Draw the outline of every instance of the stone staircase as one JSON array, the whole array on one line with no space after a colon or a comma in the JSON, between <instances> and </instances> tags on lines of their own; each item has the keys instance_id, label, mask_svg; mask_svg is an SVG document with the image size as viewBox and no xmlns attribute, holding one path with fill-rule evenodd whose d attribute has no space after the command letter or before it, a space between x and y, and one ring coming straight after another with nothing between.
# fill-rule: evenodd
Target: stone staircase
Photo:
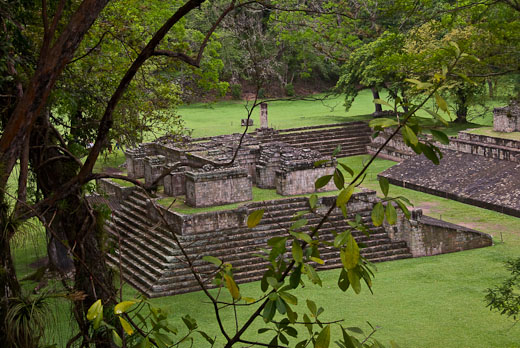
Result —
<instances>
[{"instance_id":1,"label":"stone staircase","mask_svg":"<svg viewBox=\"0 0 520 348\"><path fill-rule=\"evenodd\" d=\"M318 151L324 156L330 156L337 147L341 144L341 150L336 157L343 157L363 154L367 153L366 147L370 142L371 129L365 122L351 122L347 123L324 125L319 126L284 129L272 134L256 135L261 142L278 141L284 142L296 147L303 148L308 148Z\"/></svg>"},{"instance_id":2,"label":"stone staircase","mask_svg":"<svg viewBox=\"0 0 520 348\"><path fill-rule=\"evenodd\" d=\"M199 290L200 289L170 231L159 224L150 221L145 194L135 190L125 201L121 202L121 209L113 212L113 217L106 225L106 229L117 246L114 253L109 256L109 263L116 269L121 269L124 280L149 297L165 296ZM255 254L259 254L259 249L265 246L268 239L277 236L285 236L290 225L295 221L291 219L296 212L308 209L307 199L303 197L251 203L247 207L250 212L259 209L265 209L264 216L260 224L252 229L239 228L208 232L179 235L178 238L201 278L209 287L216 267L202 260L203 256L210 255L232 264L236 281L242 283L260 279L266 262ZM371 233L369 238L357 230L352 232L358 243L363 244L362 255L372 262L378 262L411 257L405 242L392 242L383 228L376 228L370 224L370 210L364 208L358 211ZM320 231L321 239L333 242L332 231L343 231L350 228L340 213L336 211ZM321 258L325 261L325 265L314 265L319 269L326 269L342 267L338 252L327 247L320 247ZM300 231L307 231L318 223L320 218L310 213L303 216L310 222Z\"/></svg>"}]
</instances>

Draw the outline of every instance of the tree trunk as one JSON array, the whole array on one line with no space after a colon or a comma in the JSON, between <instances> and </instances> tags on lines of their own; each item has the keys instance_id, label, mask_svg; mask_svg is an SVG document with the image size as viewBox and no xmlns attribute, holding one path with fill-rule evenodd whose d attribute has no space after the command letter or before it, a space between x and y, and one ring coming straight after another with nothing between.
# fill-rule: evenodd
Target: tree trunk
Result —
<instances>
[{"instance_id":1,"label":"tree trunk","mask_svg":"<svg viewBox=\"0 0 520 348\"><path fill-rule=\"evenodd\" d=\"M372 114L375 116L381 115L383 111L382 106L381 104L375 103L375 112ZM380 97L378 89L375 87L371 87L371 89L374 100L376 99L380 99Z\"/></svg>"},{"instance_id":2,"label":"tree trunk","mask_svg":"<svg viewBox=\"0 0 520 348\"><path fill-rule=\"evenodd\" d=\"M489 97L492 98L494 97L494 90L493 81L491 79L487 79L486 81L488 85Z\"/></svg>"},{"instance_id":3,"label":"tree trunk","mask_svg":"<svg viewBox=\"0 0 520 348\"><path fill-rule=\"evenodd\" d=\"M16 276L13 259L11 254L10 241L14 233L16 226L9 224L8 209L9 211L8 205L0 201L0 228L2 232L0 236L0 303L0 318L2 318L2 322L0 322L0 347L7 347L11 344L7 341L6 332L4 328L5 323L4 319L6 316L9 304L9 298L19 296L20 292L20 286ZM0 199L4 199L4 197L0 197Z\"/></svg>"},{"instance_id":4,"label":"tree trunk","mask_svg":"<svg viewBox=\"0 0 520 348\"><path fill-rule=\"evenodd\" d=\"M106 264L104 251L105 245L105 236L99 214L91 208L89 204L83 196L83 192L78 188L71 191L55 206L47 210L44 215L45 221L51 224L47 228L47 233L50 237L49 247L50 251L49 259L53 267L65 273L75 270L74 285L74 290L82 292L86 295L85 301L75 301L74 306L74 313L83 337L89 337L89 323L85 321L87 310L97 299L101 299L104 305L109 307L116 301L116 292L112 283L112 273ZM57 142L51 130L48 115L44 113L40 118L35 126L31 135L31 143L30 160L36 174L38 187L46 198L56 192L66 183L76 176L80 166L73 158L69 157L56 146ZM97 348L111 347L111 337L93 337ZM68 257L70 252L74 258Z\"/></svg>"}]
</instances>

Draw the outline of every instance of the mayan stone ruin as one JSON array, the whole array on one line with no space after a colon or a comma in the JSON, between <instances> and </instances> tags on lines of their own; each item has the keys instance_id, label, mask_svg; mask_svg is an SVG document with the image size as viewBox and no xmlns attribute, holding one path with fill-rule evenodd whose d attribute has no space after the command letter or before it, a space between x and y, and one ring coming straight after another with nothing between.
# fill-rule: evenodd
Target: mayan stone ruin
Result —
<instances>
[{"instance_id":1,"label":"mayan stone ruin","mask_svg":"<svg viewBox=\"0 0 520 348\"><path fill-rule=\"evenodd\" d=\"M181 242L186 243L188 252L201 272L210 271L214 267L201 259L205 255L211 255L233 264L237 282L256 281L261 274L260 266L263 261L255 255L269 238L286 234L295 213L301 212L308 221L307 229L317 225L320 216L333 202L333 197L319 197L318 208L313 212L309 207L308 198L296 196L315 192L314 181L321 176L333 173L337 161L330 154L341 145L337 157L373 153L390 133L382 131L377 138L372 138L370 129L363 121L279 130L268 128L266 123L252 133L178 140L165 137L126 151L127 176L158 184L162 188L161 195L174 197L183 196L186 204L195 208L217 206L232 203L238 204L237 208L182 214L157 203L155 198L134 187L124 187L106 179L99 180L99 188L119 202L107 227L110 234L122 242L109 262L116 268L121 260L125 280L151 298L197 290L196 282L184 263L179 261L180 252L171 236L172 230ZM517 216L520 212L517 176L520 157L520 142L474 134L461 131L448 145L438 145L446 152L440 166L435 166L423 156L417 156L405 146L401 136L392 140L381 156L402 162L380 174L395 184ZM373 226L370 217L372 207L380 200L373 191L363 190L354 194L348 206L349 219L359 214L370 231L369 237L351 227L337 208L322 228L323 239L329 240L335 230L351 230L357 241L366 245L361 252L369 261L376 262L446 253L492 245L490 235L422 215L420 208L413 210L410 221L400 216L396 225ZM338 253L323 246L319 255L326 263L316 266L318 270L342 266ZM273 189L287 198L256 202L251 200L253 186L263 189ZM265 209L261 223L252 229L247 228L247 216L256 209ZM321 191L337 190L331 180Z\"/></svg>"}]
</instances>

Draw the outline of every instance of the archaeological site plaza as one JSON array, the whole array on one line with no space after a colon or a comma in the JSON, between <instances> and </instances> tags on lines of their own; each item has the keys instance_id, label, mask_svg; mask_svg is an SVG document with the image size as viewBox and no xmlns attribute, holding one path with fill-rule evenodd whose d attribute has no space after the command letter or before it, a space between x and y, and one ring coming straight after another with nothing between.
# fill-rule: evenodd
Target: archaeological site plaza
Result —
<instances>
[{"instance_id":1,"label":"archaeological site plaza","mask_svg":"<svg viewBox=\"0 0 520 348\"><path fill-rule=\"evenodd\" d=\"M203 256L211 255L232 264L237 282L246 282L260 279L266 261L256 255L271 237L286 235L296 213L303 211L308 223L301 231L314 227L334 200L334 196L320 195L316 209L310 209L308 194L316 192L314 182L321 176L333 174L337 158L363 154L374 154L391 132L382 132L374 138L366 122L355 122L276 130L268 127L266 104L261 109L261 126L251 133L176 140L165 137L126 151L126 174L131 178L157 183L157 193L151 196L139 187L122 185L108 179L98 180L99 195L91 199L109 202L113 214L106 227L116 247L115 253L109 255L109 261L116 270L121 270L123 279L150 298L199 290L198 284L183 259L172 234L181 242L200 274L210 277L215 266L203 260ZM444 155L438 166L421 155L417 155L405 145L402 136L395 136L379 156L400 162L379 175L393 184L520 217L520 141L462 131L446 145L436 143ZM368 236L360 231L352 230L352 234L363 247L360 252L368 261L377 262L447 253L492 245L491 237L487 234L423 215L419 206L412 209L410 220L400 215L395 225L373 226L370 216L373 205L380 201L373 190L358 189L347 205L349 219L359 214L370 232ZM497 132L520 132L520 105L512 105L494 110L494 127ZM331 232L352 229L340 210L336 209L320 230L320 239L333 242L334 236ZM319 250L323 265L316 265L317 270L342 267L339 253L323 244ZM165 197L183 197L185 205L195 208L191 214L177 212L156 201ZM252 201L253 187L276 190L283 198L266 201ZM247 226L248 214L259 209L265 209L261 222L252 229ZM337 188L331 180L321 191L333 191ZM233 208L213 208L234 203ZM251 120L245 119L241 124L252 126ZM342 150L330 157L339 144Z\"/></svg>"}]
</instances>

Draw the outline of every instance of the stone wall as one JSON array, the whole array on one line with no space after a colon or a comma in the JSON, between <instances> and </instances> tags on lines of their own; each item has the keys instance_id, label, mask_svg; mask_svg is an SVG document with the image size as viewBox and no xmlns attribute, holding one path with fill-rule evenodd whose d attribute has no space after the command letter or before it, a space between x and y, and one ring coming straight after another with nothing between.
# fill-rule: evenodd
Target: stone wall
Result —
<instances>
[{"instance_id":1,"label":"stone wall","mask_svg":"<svg viewBox=\"0 0 520 348\"><path fill-rule=\"evenodd\" d=\"M185 195L186 191L185 186L185 172L189 170L189 167L181 167L176 171L172 172L164 177L163 183L164 187L164 193L169 196L176 197L174 196Z\"/></svg>"},{"instance_id":2,"label":"stone wall","mask_svg":"<svg viewBox=\"0 0 520 348\"><path fill-rule=\"evenodd\" d=\"M450 142L447 146L436 142L428 134L422 138L432 142L442 150L451 150L463 153L467 153L492 158L516 162L520 162L520 141L506 139L484 135L473 134L466 131L462 131L458 133L458 138L450 137ZM400 162L417 155L414 151L405 144L401 134L397 134L380 153L379 157ZM380 133L379 136L372 140L371 144L368 148L369 154L374 154L390 135L392 131L387 129Z\"/></svg>"},{"instance_id":3,"label":"stone wall","mask_svg":"<svg viewBox=\"0 0 520 348\"><path fill-rule=\"evenodd\" d=\"M109 179L97 179L96 182L97 188L97 192L104 195L114 196L117 200L121 201L126 199L131 193L135 188L134 186L130 187L126 187L119 184Z\"/></svg>"},{"instance_id":4,"label":"stone wall","mask_svg":"<svg viewBox=\"0 0 520 348\"><path fill-rule=\"evenodd\" d=\"M153 204L149 203L148 207L149 215L153 221L159 222L163 222L161 214L172 229L177 233L181 235L186 235L210 232L217 232L235 228L243 228L247 227L248 208L242 207L236 209L210 212L200 213L188 215L172 211L158 204L154 205L162 211L159 213Z\"/></svg>"},{"instance_id":5,"label":"stone wall","mask_svg":"<svg viewBox=\"0 0 520 348\"><path fill-rule=\"evenodd\" d=\"M145 148L141 146L133 149L129 149L125 151L126 162L127 174L130 178L144 178L144 159L147 154Z\"/></svg>"},{"instance_id":6,"label":"stone wall","mask_svg":"<svg viewBox=\"0 0 520 348\"><path fill-rule=\"evenodd\" d=\"M399 214L398 222L394 225L390 227L385 220L384 226L390 237L394 241L405 241L414 257L430 256L484 247L493 245L491 235L453 224L422 215L422 210L417 209L412 211L412 215L410 220L406 219L403 214Z\"/></svg>"},{"instance_id":7,"label":"stone wall","mask_svg":"<svg viewBox=\"0 0 520 348\"><path fill-rule=\"evenodd\" d=\"M493 126L495 131L500 132L511 132L520 131L520 103L514 102L508 106L495 108L493 112L494 112Z\"/></svg>"},{"instance_id":8,"label":"stone wall","mask_svg":"<svg viewBox=\"0 0 520 348\"><path fill-rule=\"evenodd\" d=\"M195 207L203 207L226 204L250 200L252 199L252 183L246 169L238 167L233 168L214 170L207 172L186 172L186 204Z\"/></svg>"},{"instance_id":9,"label":"stone wall","mask_svg":"<svg viewBox=\"0 0 520 348\"><path fill-rule=\"evenodd\" d=\"M295 168L288 168L277 170L275 174L275 178L276 190L278 194L286 196L291 195L296 195L317 192L332 191L337 189L332 179L326 186L316 190L314 185L316 180L320 177L333 174L334 172L334 167L330 166L331 167L323 167L313 168L305 167L301 169Z\"/></svg>"}]
</instances>

